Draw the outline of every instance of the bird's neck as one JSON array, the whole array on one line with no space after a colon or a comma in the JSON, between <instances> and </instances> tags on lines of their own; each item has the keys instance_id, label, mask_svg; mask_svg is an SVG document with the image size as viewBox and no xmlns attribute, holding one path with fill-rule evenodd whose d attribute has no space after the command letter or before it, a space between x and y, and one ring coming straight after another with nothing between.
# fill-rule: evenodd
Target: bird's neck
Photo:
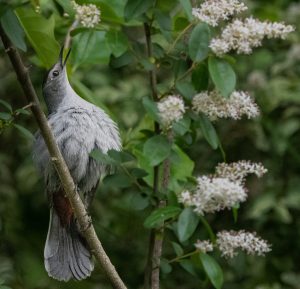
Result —
<instances>
[{"instance_id":1,"label":"bird's neck","mask_svg":"<svg viewBox=\"0 0 300 289\"><path fill-rule=\"evenodd\" d=\"M62 107L69 102L70 104L75 96L76 98L76 94L72 88L68 81L64 81L64 83L58 83L57 85L43 88L43 93L44 97L48 110L49 114L56 112L60 107Z\"/></svg>"}]
</instances>

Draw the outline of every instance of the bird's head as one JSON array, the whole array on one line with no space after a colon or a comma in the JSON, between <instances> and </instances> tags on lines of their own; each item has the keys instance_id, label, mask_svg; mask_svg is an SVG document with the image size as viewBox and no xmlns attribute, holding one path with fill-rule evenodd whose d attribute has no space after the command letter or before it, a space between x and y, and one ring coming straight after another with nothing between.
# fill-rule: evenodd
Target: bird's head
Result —
<instances>
[{"instance_id":1,"label":"bird's head","mask_svg":"<svg viewBox=\"0 0 300 289\"><path fill-rule=\"evenodd\" d=\"M67 75L66 70L66 63L70 54L71 49L68 52L64 60L63 55L64 47L62 47L60 52L58 61L52 67L48 72L45 77L43 83L43 95L47 106L50 113L58 109L63 100L68 99L68 91L70 91L70 86Z\"/></svg>"},{"instance_id":2,"label":"bird's head","mask_svg":"<svg viewBox=\"0 0 300 289\"><path fill-rule=\"evenodd\" d=\"M45 76L43 83L43 89L48 88L49 88L54 91L58 89L67 81L66 76L66 63L70 54L71 50L71 48L68 52L64 60L63 56L64 46L63 46L60 51L59 58L57 62L50 69Z\"/></svg>"}]
</instances>

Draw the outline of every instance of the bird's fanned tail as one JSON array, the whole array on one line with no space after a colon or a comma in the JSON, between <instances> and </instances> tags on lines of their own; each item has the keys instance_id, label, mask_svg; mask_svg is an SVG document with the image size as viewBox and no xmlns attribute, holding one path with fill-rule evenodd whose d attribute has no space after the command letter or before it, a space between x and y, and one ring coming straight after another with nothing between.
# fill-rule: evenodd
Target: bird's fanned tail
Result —
<instances>
[{"instance_id":1,"label":"bird's fanned tail","mask_svg":"<svg viewBox=\"0 0 300 289\"><path fill-rule=\"evenodd\" d=\"M86 246L84 241L80 235L73 219L71 220L70 224L66 225L62 224L54 208L52 208L50 212L50 220L48 233L44 253L45 266L49 276L61 281L67 281L71 279L81 280L87 278L91 273L94 267L91 254Z\"/></svg>"}]
</instances>

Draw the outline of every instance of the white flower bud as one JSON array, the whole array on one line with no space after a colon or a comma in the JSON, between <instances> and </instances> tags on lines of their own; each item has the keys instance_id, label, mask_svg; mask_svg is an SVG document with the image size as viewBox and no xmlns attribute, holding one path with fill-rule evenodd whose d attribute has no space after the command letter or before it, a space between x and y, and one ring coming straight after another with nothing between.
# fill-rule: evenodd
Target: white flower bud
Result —
<instances>
[{"instance_id":1,"label":"white flower bud","mask_svg":"<svg viewBox=\"0 0 300 289\"><path fill-rule=\"evenodd\" d=\"M230 16L232 16L235 14L240 13L248 9L246 6L238 0L207 0L202 3L199 8L193 8L192 11L193 16L198 19L212 26L217 26L221 20L228 20Z\"/></svg>"},{"instance_id":2,"label":"white flower bud","mask_svg":"<svg viewBox=\"0 0 300 289\"><path fill-rule=\"evenodd\" d=\"M223 257L230 258L234 258L237 254L237 250L240 249L250 255L254 255L263 256L267 253L271 251L270 245L264 240L257 236L256 233L252 233L243 231L222 231L217 234L217 238L216 243L218 247L221 252Z\"/></svg>"},{"instance_id":3,"label":"white flower bud","mask_svg":"<svg viewBox=\"0 0 300 289\"><path fill-rule=\"evenodd\" d=\"M93 4L88 4L80 5L78 4L74 1L72 1L73 6L76 12L76 19L80 22L82 26L89 28L94 28L100 21L100 15L101 13L97 6Z\"/></svg>"},{"instance_id":4,"label":"white flower bud","mask_svg":"<svg viewBox=\"0 0 300 289\"><path fill-rule=\"evenodd\" d=\"M172 127L172 123L179 121L183 116L185 112L184 102L182 98L180 96L176 95L169 95L163 99L157 104L159 112L163 127L168 129L168 128Z\"/></svg>"},{"instance_id":5,"label":"white flower bud","mask_svg":"<svg viewBox=\"0 0 300 289\"><path fill-rule=\"evenodd\" d=\"M241 119L243 115L247 115L248 119L253 118L259 115L259 111L258 107L254 101L247 92L236 91L231 94L229 98L224 98L216 91L209 92L205 91L194 96L192 103L193 110L199 113L203 113L208 116L211 120L215 120L219 118L231 118L236 120Z\"/></svg>"}]
</instances>

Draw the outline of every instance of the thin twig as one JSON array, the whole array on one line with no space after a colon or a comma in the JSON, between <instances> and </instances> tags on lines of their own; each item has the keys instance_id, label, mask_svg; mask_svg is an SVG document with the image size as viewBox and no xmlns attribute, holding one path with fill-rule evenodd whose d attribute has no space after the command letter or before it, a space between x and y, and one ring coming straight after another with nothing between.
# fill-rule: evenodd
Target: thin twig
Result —
<instances>
[{"instance_id":1,"label":"thin twig","mask_svg":"<svg viewBox=\"0 0 300 289\"><path fill-rule=\"evenodd\" d=\"M84 236L92 252L102 267L114 289L126 289L125 285L121 279L103 248L101 243L97 236L94 228L86 211L85 207L78 194L73 180L67 166L57 145L52 132L49 126L45 115L42 109L37 96L30 79L28 71L25 67L18 52L6 35L1 26L0 27L0 35L6 51L7 52L20 84L29 103L33 102L31 109L39 127L51 157L56 160L54 164L66 194L70 202L76 217L81 228L86 228Z\"/></svg>"},{"instance_id":2,"label":"thin twig","mask_svg":"<svg viewBox=\"0 0 300 289\"><path fill-rule=\"evenodd\" d=\"M71 36L71 32L77 27L79 23L77 19L72 23L72 24L69 29L68 28L67 34L65 38L64 45L64 47L66 50L70 48L72 38Z\"/></svg>"},{"instance_id":3,"label":"thin twig","mask_svg":"<svg viewBox=\"0 0 300 289\"><path fill-rule=\"evenodd\" d=\"M177 43L181 38L194 24L195 23L191 23L185 27L178 35L175 40L169 48L166 53L167 55L170 54L170 53L175 47Z\"/></svg>"},{"instance_id":4,"label":"thin twig","mask_svg":"<svg viewBox=\"0 0 300 289\"><path fill-rule=\"evenodd\" d=\"M177 262L181 260L194 255L200 252L198 251L200 250L196 250L194 251L193 251L189 253L182 255L168 261L169 265L171 263Z\"/></svg>"}]
</instances>

